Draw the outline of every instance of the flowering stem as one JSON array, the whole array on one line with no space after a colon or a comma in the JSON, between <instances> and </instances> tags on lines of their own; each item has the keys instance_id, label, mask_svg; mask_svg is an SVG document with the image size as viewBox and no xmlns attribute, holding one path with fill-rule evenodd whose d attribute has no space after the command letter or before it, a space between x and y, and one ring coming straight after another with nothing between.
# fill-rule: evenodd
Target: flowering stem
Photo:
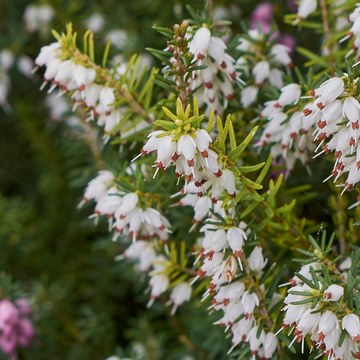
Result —
<instances>
[{"instance_id":1,"label":"flowering stem","mask_svg":"<svg viewBox=\"0 0 360 360\"><path fill-rule=\"evenodd\" d=\"M263 300L263 297L259 289L259 288L255 282L253 276L250 275L251 270L248 264L246 263L245 267L244 265L244 270L247 276L247 280L251 283L252 283L255 289L255 292L259 299L260 303L259 308L262 315L266 320L266 324L269 330L273 331L275 324L273 324L272 320L268 314L267 312L266 305L260 302ZM244 263L246 262L245 256L243 253L241 256L243 264Z\"/></svg>"},{"instance_id":2,"label":"flowering stem","mask_svg":"<svg viewBox=\"0 0 360 360\"><path fill-rule=\"evenodd\" d=\"M180 87L180 91L179 98L181 99L184 110L185 109L189 103L189 100L186 91L186 84L184 79L184 75L186 71L186 69L180 56L178 55L181 50L183 46L183 39L181 39L181 43L176 47L177 49L177 57L175 54L174 56L176 59L176 67L178 71L178 82Z\"/></svg>"},{"instance_id":3,"label":"flowering stem","mask_svg":"<svg viewBox=\"0 0 360 360\"><path fill-rule=\"evenodd\" d=\"M142 107L136 102L134 98L126 88L120 87L116 87L116 89L120 94L120 95L124 97L128 104L133 108L135 112L142 116L151 126L153 121L151 119ZM100 66L91 61L89 57L86 55L82 54L77 50L69 49L75 58L76 57L78 56L82 57L87 56L83 60L92 68L97 71L100 69L105 70L102 74L101 74L105 81L107 82L114 83L116 84L116 80L114 80L112 76L111 76L106 73L106 69L101 68Z\"/></svg>"},{"instance_id":4,"label":"flowering stem","mask_svg":"<svg viewBox=\"0 0 360 360\"><path fill-rule=\"evenodd\" d=\"M148 123L152 124L152 120L150 118L146 113L144 109L136 102L134 98L129 92L126 88L120 88L122 89L118 89L118 90L123 97L125 98L128 103L128 104L132 106L135 112L144 117L144 118Z\"/></svg>"},{"instance_id":5,"label":"flowering stem","mask_svg":"<svg viewBox=\"0 0 360 360\"><path fill-rule=\"evenodd\" d=\"M331 35L329 26L327 9L325 0L320 0L320 5L322 14L322 18L324 31L325 44L326 42L329 54L328 55L329 63L332 75L334 75L335 70L334 67L334 61L331 44Z\"/></svg>"}]
</instances>

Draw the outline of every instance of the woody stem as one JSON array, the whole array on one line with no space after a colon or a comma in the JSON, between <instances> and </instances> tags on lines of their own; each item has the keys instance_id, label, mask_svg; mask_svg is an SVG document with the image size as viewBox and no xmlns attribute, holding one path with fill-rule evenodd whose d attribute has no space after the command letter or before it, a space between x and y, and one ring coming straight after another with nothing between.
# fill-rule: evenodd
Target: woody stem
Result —
<instances>
[{"instance_id":1,"label":"woody stem","mask_svg":"<svg viewBox=\"0 0 360 360\"><path fill-rule=\"evenodd\" d=\"M322 19L324 31L325 44L327 44L328 54L328 58L331 71L332 75L333 75L335 71L334 66L334 61L331 44L331 34L329 26L327 9L326 2L325 0L320 0L320 4L322 15Z\"/></svg>"}]
</instances>

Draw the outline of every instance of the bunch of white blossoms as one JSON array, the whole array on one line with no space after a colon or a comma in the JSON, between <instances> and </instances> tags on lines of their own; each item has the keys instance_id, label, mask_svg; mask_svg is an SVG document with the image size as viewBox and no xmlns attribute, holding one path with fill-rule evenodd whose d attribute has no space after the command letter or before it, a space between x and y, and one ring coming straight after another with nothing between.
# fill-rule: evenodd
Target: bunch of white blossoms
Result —
<instances>
[{"instance_id":1,"label":"bunch of white blossoms","mask_svg":"<svg viewBox=\"0 0 360 360\"><path fill-rule=\"evenodd\" d=\"M294 25L301 21L306 19L309 15L315 12L317 8L317 0L300 0L298 6L297 15L297 19L294 21L293 25Z\"/></svg>"},{"instance_id":2,"label":"bunch of white blossoms","mask_svg":"<svg viewBox=\"0 0 360 360\"><path fill-rule=\"evenodd\" d=\"M346 55L348 56L353 52L357 52L357 57L359 57L360 51L360 4L356 4L356 6L354 10L349 16L349 20L352 24L353 23L348 33L345 37L340 40L340 42L342 42L353 37L354 37L354 39L351 51Z\"/></svg>"},{"instance_id":3,"label":"bunch of white blossoms","mask_svg":"<svg viewBox=\"0 0 360 360\"><path fill-rule=\"evenodd\" d=\"M274 87L279 89L283 87L283 81L282 77L284 73L279 67L284 68L288 68L291 66L292 62L290 55L290 48L281 44L275 44L270 48L267 42L265 46L269 49L266 50L267 54L264 54L264 34L260 33L257 29L248 30L248 35L252 41L244 37L240 37L237 49L245 53L236 62L236 68L238 69L238 73L247 76L252 76L251 85L245 87L242 91L240 101L245 109L251 105L256 101L260 87L267 81ZM257 57L258 52L262 54L261 58Z\"/></svg>"},{"instance_id":4,"label":"bunch of white blossoms","mask_svg":"<svg viewBox=\"0 0 360 360\"><path fill-rule=\"evenodd\" d=\"M49 30L49 26L55 14L55 12L52 6L48 4L44 4L40 5L31 4L27 6L23 15L23 19L25 24L26 32L33 33L37 31L42 32L44 35Z\"/></svg>"},{"instance_id":5,"label":"bunch of white blossoms","mask_svg":"<svg viewBox=\"0 0 360 360\"><path fill-rule=\"evenodd\" d=\"M218 154L209 148L212 142L212 138L206 130L192 127L195 122L199 123L205 116L198 116L198 111L197 104L195 104L196 113L193 117L189 118L190 110L190 104L183 112L181 100L177 99L177 115L171 113L167 108L163 107L164 111L172 121L156 120L155 125L164 125L169 131L157 130L148 135L149 139L143 147L140 153L133 161L142 155L145 155L152 152L156 152L156 168L155 177L159 169L166 170L171 166L175 166L175 176L180 179L183 175L185 179L185 194L187 185L192 180L197 188L196 192L198 196L202 196L211 187L211 198L214 203L218 201L222 193L226 190L231 197L236 197L235 176L231 170L225 168L226 166L221 160Z\"/></svg>"},{"instance_id":6,"label":"bunch of white blossoms","mask_svg":"<svg viewBox=\"0 0 360 360\"><path fill-rule=\"evenodd\" d=\"M300 160L303 165L307 166L309 163L308 153L314 152L315 146L312 138L312 134L316 124L320 118L320 113L312 110L312 102L302 101L301 105L298 104L301 96L301 89L298 84L292 83L283 87L279 99L265 102L265 107L261 112L260 117L269 119L264 126L264 130L258 143L257 146L262 147L271 144L271 153L274 158L281 156L284 158L287 170L286 177L293 171L296 161Z\"/></svg>"},{"instance_id":7,"label":"bunch of white blossoms","mask_svg":"<svg viewBox=\"0 0 360 360\"><path fill-rule=\"evenodd\" d=\"M208 117L213 109L216 114L222 115L224 110L227 106L227 102L234 97L234 92L233 85L235 81L241 81L237 75L234 66L235 60L229 55L225 51L227 47L222 39L215 36L211 36L211 32L207 27L203 26L196 31L193 38L189 43L189 50L197 60L196 66L203 65L207 65L206 69L193 71L192 75L187 84L189 92L199 87L196 94L200 107L205 103L207 107L205 112Z\"/></svg>"},{"instance_id":8,"label":"bunch of white blossoms","mask_svg":"<svg viewBox=\"0 0 360 360\"><path fill-rule=\"evenodd\" d=\"M90 114L87 120L94 120L98 115L97 124L104 127L104 141L107 142L112 134L112 130L120 123L127 111L126 107L114 106L116 100L115 93L115 88L101 85L96 83L97 71L92 67L87 67L81 64L76 63L75 57L62 60L62 50L60 42L56 42L42 48L39 54L35 60L35 70L43 65L47 66L44 75L44 81L41 87L42 90L49 82L53 82L48 92L50 93L58 86L60 90L57 97L70 92L74 101L73 112L81 104L89 109ZM125 129L127 124L124 124Z\"/></svg>"},{"instance_id":9,"label":"bunch of white blossoms","mask_svg":"<svg viewBox=\"0 0 360 360\"><path fill-rule=\"evenodd\" d=\"M169 270L171 267L170 261L163 255L157 255L155 249L154 244L148 241L138 240L127 248L122 255L115 257L117 261L124 259L137 262L137 269L143 273L150 273L149 289L150 293L150 300L147 306L150 307L157 298L171 287L172 291L171 292L169 301L164 305L168 306L172 304L174 305L170 315L174 315L178 307L185 302L190 300L192 289L188 282L182 281L171 284L169 277Z\"/></svg>"},{"instance_id":10,"label":"bunch of white blossoms","mask_svg":"<svg viewBox=\"0 0 360 360\"><path fill-rule=\"evenodd\" d=\"M7 99L11 88L11 83L10 79L9 72L13 65L15 60L15 55L11 51L7 49L3 49L0 53L0 106L6 111L10 110L10 106Z\"/></svg>"},{"instance_id":11,"label":"bunch of white blossoms","mask_svg":"<svg viewBox=\"0 0 360 360\"><path fill-rule=\"evenodd\" d=\"M243 221L237 226L224 226L214 215L207 219L212 222L204 225L200 230L204 235L195 265L201 258L203 262L193 282L199 278L212 277L208 290L203 295L202 302L210 295L214 296L209 309L216 311L220 310L224 312L222 318L213 324L225 327L225 332L230 328L233 335L232 346L229 353L241 342L249 342L252 353L269 360L277 348L278 342L273 333L262 330L260 336L256 337L258 329L253 313L261 301L257 293L246 289L246 281L237 279L242 274L237 270L243 271L241 258L245 258L243 251L244 243L247 239L247 235L244 230L247 226ZM246 260L248 270L257 273L257 277L261 277L267 261L263 256L262 249L258 244ZM224 209L219 208L219 215L225 215ZM227 249L232 249L226 258L225 254Z\"/></svg>"},{"instance_id":12,"label":"bunch of white blossoms","mask_svg":"<svg viewBox=\"0 0 360 360\"><path fill-rule=\"evenodd\" d=\"M93 200L96 202L94 213L90 218L96 218L96 223L100 216L107 216L109 223L109 231L114 229L114 241L121 235L125 235L129 234L134 243L140 235L143 240L159 237L165 245L167 243L170 224L166 218L155 209L151 207L142 206L139 194L136 192L125 193L117 188L115 182L115 176L109 171L103 170L99 172L97 177L89 182L87 187L84 192L83 199L79 206L80 207L86 202Z\"/></svg>"},{"instance_id":13,"label":"bunch of white blossoms","mask_svg":"<svg viewBox=\"0 0 360 360\"><path fill-rule=\"evenodd\" d=\"M359 126L359 115L360 105L356 95L356 85L358 79L351 81L345 73L342 78L336 77L330 79L326 81L317 89L313 90L313 95L317 97L315 101L309 106L309 112L312 111L319 119L315 139L321 139L318 149L326 140L330 140L323 147L321 152L317 156L323 153L327 154L333 151L336 159L335 164L330 176L326 180L334 176L334 182L344 173L348 172L348 176L345 183L343 192L350 189L360 181L360 156L359 137L360 133Z\"/></svg>"},{"instance_id":14,"label":"bunch of white blossoms","mask_svg":"<svg viewBox=\"0 0 360 360\"><path fill-rule=\"evenodd\" d=\"M349 359L360 358L360 353L357 346L360 342L360 321L359 316L348 311L344 314L339 314L338 310L342 305L334 306L335 302L340 302L344 292L344 288L336 284L332 284L323 289L319 281L319 289L314 289L298 280L296 285L288 290L288 294L284 301L286 305L283 310L286 312L284 320L282 329L292 327L289 335L294 331L294 337L291 343L295 342L302 343L302 352L304 352L304 338L309 335L313 347L316 347L322 354L335 359L345 360ZM322 298L321 302L312 307L312 298L317 297ZM306 276L303 270L303 275L310 280L311 276L308 271ZM341 336L343 330L347 332ZM324 304L329 305L324 308Z\"/></svg>"}]
</instances>

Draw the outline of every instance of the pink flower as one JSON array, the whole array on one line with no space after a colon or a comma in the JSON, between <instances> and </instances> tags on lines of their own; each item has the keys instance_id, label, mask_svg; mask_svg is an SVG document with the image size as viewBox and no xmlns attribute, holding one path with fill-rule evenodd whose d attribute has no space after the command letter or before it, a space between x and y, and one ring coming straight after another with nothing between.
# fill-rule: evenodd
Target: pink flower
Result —
<instances>
[{"instance_id":1,"label":"pink flower","mask_svg":"<svg viewBox=\"0 0 360 360\"><path fill-rule=\"evenodd\" d=\"M32 311L27 301L28 300L22 299L24 298L20 298L15 300L15 303L18 309L20 314L23 315L29 315L33 312Z\"/></svg>"},{"instance_id":2,"label":"pink flower","mask_svg":"<svg viewBox=\"0 0 360 360\"><path fill-rule=\"evenodd\" d=\"M263 2L258 5L255 9L251 15L251 21L254 22L269 22L271 23L273 19L273 5L269 3L265 2Z\"/></svg>"},{"instance_id":3,"label":"pink flower","mask_svg":"<svg viewBox=\"0 0 360 360\"><path fill-rule=\"evenodd\" d=\"M0 347L5 354L12 355L13 354L18 343L21 347L28 347L31 339L35 334L32 323L27 317L32 311L25 299L17 299L15 302L17 306L7 299L3 299L0 303Z\"/></svg>"}]
</instances>

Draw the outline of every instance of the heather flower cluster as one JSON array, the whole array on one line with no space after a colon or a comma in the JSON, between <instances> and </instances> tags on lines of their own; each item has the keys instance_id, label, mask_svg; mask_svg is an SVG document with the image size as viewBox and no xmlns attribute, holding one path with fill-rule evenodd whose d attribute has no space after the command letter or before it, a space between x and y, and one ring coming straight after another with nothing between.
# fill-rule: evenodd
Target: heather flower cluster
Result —
<instances>
[{"instance_id":1,"label":"heather flower cluster","mask_svg":"<svg viewBox=\"0 0 360 360\"><path fill-rule=\"evenodd\" d=\"M235 180L235 176L232 171L226 168L226 164L222 162L218 153L210 148L212 139L207 130L199 128L200 123L204 115L199 116L199 111L195 99L194 112L194 116L190 117L191 105L188 105L184 112L180 98L177 101L177 111L176 115L170 112L167 108L163 107L163 111L172 121L158 120L154 123L164 127L167 131L159 130L151 133L148 137L149 139L142 149L137 158L152 152L156 152L156 168L155 177L159 169L166 170L171 166L175 166L175 176L179 178L184 177L186 184L192 180L197 189L197 193L200 197L211 187L212 191L211 198L214 203L218 201L222 193L226 190L231 197L235 197L236 193Z\"/></svg>"},{"instance_id":2,"label":"heather flower cluster","mask_svg":"<svg viewBox=\"0 0 360 360\"><path fill-rule=\"evenodd\" d=\"M115 178L112 172L105 170L101 170L95 179L91 180L84 191L83 199L79 205L80 208L86 202L93 200L96 202L94 213L90 218L94 218L97 223L99 216L106 216L109 224L109 231L115 230L113 239L116 240L119 235L129 235L134 242L140 237L147 240L151 238L160 238L165 245L167 243L170 224L166 218L157 210L142 203L141 198L142 194L139 192L125 192L118 189L116 185Z\"/></svg>"},{"instance_id":3,"label":"heather flower cluster","mask_svg":"<svg viewBox=\"0 0 360 360\"><path fill-rule=\"evenodd\" d=\"M360 163L360 148L358 147L359 131L359 117L360 105L358 100L357 87L357 79L350 78L345 74L341 77L335 77L326 81L318 88L312 92L316 99L312 104L309 111L318 117L318 121L315 138L321 140L318 148L322 145L322 150L318 155L323 153L327 154L334 151L334 155L336 160L332 171L327 180L333 177L335 183L343 173L348 173L346 180L342 185L344 188L343 192L350 189L360 181L360 172L358 171ZM326 141L325 145L322 144Z\"/></svg>"},{"instance_id":4,"label":"heather flower cluster","mask_svg":"<svg viewBox=\"0 0 360 360\"><path fill-rule=\"evenodd\" d=\"M287 177L294 169L297 159L304 165L308 167L309 163L309 154L315 150L315 145L312 134L316 125L320 118L320 113L311 109L312 103L307 99L300 99L302 91L301 87L295 83L284 86L281 90L280 97L276 100L272 100L265 103L259 117L268 119L264 126L264 130L257 145L261 148L270 145L271 147L270 153L276 158L280 156L284 158L287 171L285 177Z\"/></svg>"},{"instance_id":5,"label":"heather flower cluster","mask_svg":"<svg viewBox=\"0 0 360 360\"><path fill-rule=\"evenodd\" d=\"M26 7L24 12L23 17L24 22L26 31L30 33L40 32L43 34L47 34L51 22L54 17L55 13L54 9L51 5L47 4L37 5L31 4Z\"/></svg>"},{"instance_id":6,"label":"heather flower cluster","mask_svg":"<svg viewBox=\"0 0 360 360\"><path fill-rule=\"evenodd\" d=\"M205 65L206 69L193 71L192 75L189 79L187 84L189 92L199 88L196 94L200 107L206 103L205 115L209 116L212 110L221 117L226 107L227 109L227 104L235 95L233 86L235 81L242 82L236 73L234 65L235 61L230 55L225 52L227 47L223 40L216 36L212 36L209 28L204 26L195 31L192 41L189 42L189 50L194 56L198 60L196 65Z\"/></svg>"},{"instance_id":7,"label":"heather flower cluster","mask_svg":"<svg viewBox=\"0 0 360 360\"><path fill-rule=\"evenodd\" d=\"M358 314L348 309L343 300L345 292L344 285L325 282L323 278L316 278L315 271L321 271L321 265L318 261L307 265L302 266L299 277L294 277L291 281L292 287L288 290L288 294L284 301L285 305L283 309L285 315L282 328L279 331L290 328L289 337L292 332L294 336L290 346L295 342L301 343L302 352L304 352L304 345L305 337L309 334L312 346L325 356L341 360L359 358L360 354L358 347L360 340L360 320Z\"/></svg>"},{"instance_id":8,"label":"heather flower cluster","mask_svg":"<svg viewBox=\"0 0 360 360\"><path fill-rule=\"evenodd\" d=\"M163 254L157 255L154 246L154 244L148 241L139 240L130 245L122 254L114 258L118 261L124 259L131 261L136 261L136 267L138 271L145 274L149 273L150 277L149 284L149 288L145 291L150 293L150 299L147 306L150 307L156 299L170 288L170 275L173 270L171 261ZM170 315L174 315L178 307L185 302L189 301L192 293L192 289L188 282L180 279L181 281L172 282L170 297L169 301L164 305L168 306L174 304Z\"/></svg>"},{"instance_id":9,"label":"heather flower cluster","mask_svg":"<svg viewBox=\"0 0 360 360\"><path fill-rule=\"evenodd\" d=\"M244 54L237 59L235 66L239 75L249 79L246 83L247 84L240 94L240 99L241 103L245 109L254 104L257 99L259 91L266 83L278 89L282 88L284 84L283 82L284 68L287 72L292 65L292 61L290 56L291 50L288 46L279 43L274 45L269 41L270 33L265 35L260 33L258 29L252 29L248 31L247 37L239 37L240 44L236 47Z\"/></svg>"},{"instance_id":10,"label":"heather flower cluster","mask_svg":"<svg viewBox=\"0 0 360 360\"><path fill-rule=\"evenodd\" d=\"M243 250L247 240L247 235L250 231L244 222L240 222L237 227L233 222L234 211L229 211L229 224L226 225L215 216L210 217L200 231L204 236L201 240L202 245L195 263L201 260L202 264L192 283L200 278L211 277L210 286L203 295L202 302L212 294L213 299L209 308L213 311L223 311L222 318L213 324L225 327L225 333L230 329L232 334L232 346L228 353L230 354L235 347L243 342L247 342L253 355L262 358L271 359L278 345L278 341L272 332L261 330L259 336L256 311L264 294L260 288L254 290L253 286L256 280L261 278L268 259L264 259L262 246L258 245L253 249L247 258ZM214 210L220 217L225 217L227 213L218 205ZM241 276L245 272L248 277ZM245 270L243 266L243 261L245 261Z\"/></svg>"},{"instance_id":11,"label":"heather flower cluster","mask_svg":"<svg viewBox=\"0 0 360 360\"><path fill-rule=\"evenodd\" d=\"M42 90L47 84L51 84L48 93L51 94L56 88L60 88L56 96L60 97L65 94L69 94L74 102L72 110L75 111L80 104L90 113L86 121L93 121L97 118L97 125L103 127L104 131L104 143L108 142L115 132L120 130L119 125L121 121L122 129L126 130L130 124L128 121L122 121L129 110L126 106L115 105L116 97L115 80L104 71L98 71L95 64L90 61L85 65L80 53L70 51L62 39L50 45L42 47L40 52L35 61L35 72L38 67L46 66L46 70L44 74L44 81L41 87ZM136 124L136 130L127 131L127 136L136 131L140 131L148 126L146 119Z\"/></svg>"},{"instance_id":12,"label":"heather flower cluster","mask_svg":"<svg viewBox=\"0 0 360 360\"><path fill-rule=\"evenodd\" d=\"M7 49L3 49L0 53L0 106L6 111L10 110L10 106L7 99L11 88L11 81L9 76L9 72L14 63L15 59L14 55L11 51Z\"/></svg>"},{"instance_id":13,"label":"heather flower cluster","mask_svg":"<svg viewBox=\"0 0 360 360\"><path fill-rule=\"evenodd\" d=\"M337 75L325 81L310 69L307 84L299 69L295 69L300 81L291 80L291 49L274 38L281 34L271 24L273 20L271 4L262 4L253 15L250 30L235 43L242 56L235 62L217 30L228 22L213 23L207 5L203 14L188 7L194 25L190 34L187 20L173 29L154 25L154 29L168 39L166 50L147 49L167 66L162 70L141 68L141 58L134 56L123 67L124 55L114 58L113 69L105 68L111 40L106 46L102 66L94 62L92 32L86 33L83 53L76 46L76 36L69 25L67 34L54 34L58 41L42 48L35 61L35 69L46 66L42 88L49 85L47 102L54 118L61 118L63 104L59 98L66 93L74 100L73 112L80 105L88 117L86 121L96 121L103 130L105 143L114 136L112 144L121 144L120 151L112 152L115 172L111 172L107 161L102 162L97 176L88 183L79 206L93 201L94 209L91 219L106 218L115 245L126 249L114 259L134 261L136 270L149 279L149 309L158 298L167 306L172 305L171 316L177 308L205 289L200 303L209 301L208 310L221 314L214 324L222 326L232 340L228 355L237 347L243 359L251 352L253 359L272 359L284 344L298 342L305 352L305 339L309 334L312 346L331 359L360 358L360 332L358 280L356 265L342 274L337 263L346 249L345 234L339 241L339 251L332 239L327 247L324 235L320 244L307 235L314 230L313 224L292 212L296 202L291 188L282 190L282 176L275 182L265 180L274 158L282 157L287 169L286 179L298 160L310 171L309 155L315 151L318 155L334 151L336 161L330 176L336 181L344 172L348 175L343 190L351 190L360 180L360 149L359 145L360 87L348 62L346 74L335 67ZM286 257L296 250L315 259L297 259L300 269L286 285L292 285L285 298L285 289L277 289L285 271L292 270ZM296 24L317 10L317 0L299 0ZM250 144L260 126L262 132L254 148L270 148L270 157L256 163L257 157ZM95 31L101 31L105 19L98 13L88 22ZM250 131L248 114L259 109L258 125ZM127 33L115 29L113 39L118 37L120 49ZM14 325L11 332L16 344L24 345ZM354 23L351 32L356 36L357 8L349 19ZM289 342L281 330L289 328L294 337ZM129 147L122 139L135 134ZM193 208L192 220L187 214L185 205ZM245 79L244 88L239 90L240 78ZM224 121L216 114L228 114ZM349 229L357 235L352 221ZM267 99L259 105L256 99ZM357 262L353 254L350 261ZM95 138L93 146L98 150Z\"/></svg>"},{"instance_id":14,"label":"heather flower cluster","mask_svg":"<svg viewBox=\"0 0 360 360\"><path fill-rule=\"evenodd\" d=\"M7 299L0 300L0 347L5 354L9 355L11 359L16 359L16 347L20 346L24 348L29 347L31 339L35 336L34 328L28 316L33 312L25 299L19 298L14 303Z\"/></svg>"},{"instance_id":15,"label":"heather flower cluster","mask_svg":"<svg viewBox=\"0 0 360 360\"><path fill-rule=\"evenodd\" d=\"M349 20L352 24L352 25L348 33L345 37L340 40L340 42L342 42L348 39L353 38L353 41L351 51L346 55L348 56L355 52L356 53L356 57L359 57L360 39L360 5L356 3L356 6L354 10L349 16Z\"/></svg>"}]
</instances>

